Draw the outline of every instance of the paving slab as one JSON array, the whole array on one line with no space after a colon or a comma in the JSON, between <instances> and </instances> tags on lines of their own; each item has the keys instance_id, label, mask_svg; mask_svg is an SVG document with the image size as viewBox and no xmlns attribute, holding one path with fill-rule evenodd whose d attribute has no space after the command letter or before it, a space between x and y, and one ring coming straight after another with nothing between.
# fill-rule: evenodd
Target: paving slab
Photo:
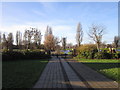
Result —
<instances>
[{"instance_id":1,"label":"paving slab","mask_svg":"<svg viewBox=\"0 0 120 90\"><path fill-rule=\"evenodd\" d=\"M72 69L69 65L64 59L60 58L52 57L52 59L50 59L44 70L39 79L33 88L73 88L71 89L79 88L83 88L87 89L86 85L83 83L77 75Z\"/></svg>"},{"instance_id":2,"label":"paving slab","mask_svg":"<svg viewBox=\"0 0 120 90\"><path fill-rule=\"evenodd\" d=\"M85 65L81 63L76 61L77 60L72 60L68 59L66 60L76 73L81 77L82 77L83 81L88 83L93 89L101 89L101 90L106 88L107 89L119 90L118 87L118 83L117 82L110 79L109 79L103 75L97 72Z\"/></svg>"},{"instance_id":3,"label":"paving slab","mask_svg":"<svg viewBox=\"0 0 120 90\"><path fill-rule=\"evenodd\" d=\"M69 65L65 60L61 58L62 59L60 59L62 64L64 68L70 83L73 89L74 88L82 88L80 89L84 88L88 88L86 86L80 79L77 75L72 69Z\"/></svg>"},{"instance_id":4,"label":"paving slab","mask_svg":"<svg viewBox=\"0 0 120 90\"><path fill-rule=\"evenodd\" d=\"M33 88L46 88L50 89L55 88L55 89L64 88L72 88L72 90L74 90L80 88L80 90L89 90L87 89L93 90L91 89L97 90L101 89L102 90L104 88L108 89L112 89L117 90L118 86L118 83L112 80L107 78L101 74L88 67L83 64L79 62L77 62L74 60L66 60L62 58L58 58L54 56L54 57L51 58L45 68L40 77Z\"/></svg>"},{"instance_id":5,"label":"paving slab","mask_svg":"<svg viewBox=\"0 0 120 90\"><path fill-rule=\"evenodd\" d=\"M44 70L41 75L39 79L33 88L67 88L67 85L64 83L62 82L66 82L65 81L62 69L60 63L59 59L55 57L52 57L52 59L50 59Z\"/></svg>"}]
</instances>

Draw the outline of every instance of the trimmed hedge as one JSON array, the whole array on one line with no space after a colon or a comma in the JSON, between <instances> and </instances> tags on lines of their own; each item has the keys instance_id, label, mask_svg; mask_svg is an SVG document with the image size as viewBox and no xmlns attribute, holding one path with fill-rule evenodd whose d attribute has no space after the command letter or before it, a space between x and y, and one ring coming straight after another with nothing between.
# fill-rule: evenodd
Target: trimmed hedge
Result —
<instances>
[{"instance_id":1,"label":"trimmed hedge","mask_svg":"<svg viewBox=\"0 0 120 90\"><path fill-rule=\"evenodd\" d=\"M3 52L2 55L2 60L5 61L17 60L24 59L39 59L46 58L50 58L50 55L45 54L45 52L31 51L20 51L22 52L18 51L20 52L16 51L11 51L13 52L8 51L7 52Z\"/></svg>"}]
</instances>

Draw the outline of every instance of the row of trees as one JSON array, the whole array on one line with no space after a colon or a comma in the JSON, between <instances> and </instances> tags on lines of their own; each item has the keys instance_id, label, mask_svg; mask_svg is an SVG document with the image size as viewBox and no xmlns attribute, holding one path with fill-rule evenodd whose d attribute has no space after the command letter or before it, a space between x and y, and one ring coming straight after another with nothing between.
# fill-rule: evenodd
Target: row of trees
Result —
<instances>
[{"instance_id":1,"label":"row of trees","mask_svg":"<svg viewBox=\"0 0 120 90\"><path fill-rule=\"evenodd\" d=\"M14 46L17 48L15 49L27 49L25 50L32 49L39 49L43 48L44 49L50 53L50 51L52 51L56 49L60 48L59 42L60 44L61 40L58 39L60 38L55 37L52 32L52 28L48 26L47 25L46 31L44 37L44 48L43 45L41 43L42 38L42 34L41 34L40 30L39 30L36 28L34 28L26 29L23 34L19 31L16 32L16 44L17 45L13 45L14 40L12 32L11 34L10 32L7 36L5 33L1 34L0 32L0 45L3 47L1 47L2 49L12 51L13 47Z\"/></svg>"},{"instance_id":2,"label":"row of trees","mask_svg":"<svg viewBox=\"0 0 120 90\"><path fill-rule=\"evenodd\" d=\"M16 32L16 47L20 49L28 49L37 48L41 43L41 38L42 36L40 30L39 30L35 28L30 28L30 30L28 30L26 29L22 37L22 33L19 31ZM14 37L13 39L13 34L11 33L10 32L7 36L4 32L3 34L0 34L0 44L2 45L2 49L6 49L7 50L12 51L13 47Z\"/></svg>"},{"instance_id":3,"label":"row of trees","mask_svg":"<svg viewBox=\"0 0 120 90\"><path fill-rule=\"evenodd\" d=\"M30 28L25 30L23 34L19 31L16 32L16 48L21 49L38 49L43 48L44 45L44 49L49 52L55 50L59 50L60 48L60 47L59 43L62 42L63 49L65 49L67 45L70 47L74 46L73 45L69 43L68 45L66 42L66 38L62 38L62 40L59 40L59 38L54 36L52 30L52 28L48 26L47 25L46 31L44 37L44 43L43 47L41 44L42 36L41 31L36 28ZM91 25L91 27L89 29L88 36L92 39L93 39L97 46L98 51L99 51L101 46L103 45L102 40L102 38L104 34L105 27L103 26L95 25ZM14 39L13 38L13 34L11 33L10 32L7 36L5 33L1 34L0 32L0 44L2 49L6 49L11 51L13 47L13 43ZM77 45L78 47L81 46L81 42L83 41L83 36L84 32L83 32L81 23L78 23L77 27L76 38ZM115 36L114 39L114 44L115 48L117 48L119 43L120 38L117 36Z\"/></svg>"},{"instance_id":4,"label":"row of trees","mask_svg":"<svg viewBox=\"0 0 120 90\"><path fill-rule=\"evenodd\" d=\"M88 36L95 42L97 46L97 50L100 51L100 48L103 43L102 42L102 38L104 34L105 27L103 26L92 24L90 28L89 29ZM82 25L79 23L78 23L76 37L77 46L79 47L80 46L83 39L83 34ZM120 41L120 37L119 36L115 36L114 39L114 43L113 43L115 48L117 49L118 45L119 47Z\"/></svg>"},{"instance_id":5,"label":"row of trees","mask_svg":"<svg viewBox=\"0 0 120 90\"><path fill-rule=\"evenodd\" d=\"M24 32L24 36L23 36L23 44L25 49L35 49L38 48L41 45L41 38L42 38L42 36L40 30L38 30L37 28L31 28L31 30L25 30L25 32ZM20 37L20 34L16 34L16 38L17 38L16 41L21 41L21 39L18 38L17 37ZM18 42L15 42L18 43ZM18 39L18 40L17 40Z\"/></svg>"}]
</instances>

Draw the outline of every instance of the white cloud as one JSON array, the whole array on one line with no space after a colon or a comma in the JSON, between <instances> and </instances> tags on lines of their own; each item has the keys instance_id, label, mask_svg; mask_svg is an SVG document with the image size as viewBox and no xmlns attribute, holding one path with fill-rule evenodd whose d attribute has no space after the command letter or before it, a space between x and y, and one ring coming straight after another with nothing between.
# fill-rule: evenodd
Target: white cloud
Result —
<instances>
[{"instance_id":1,"label":"white cloud","mask_svg":"<svg viewBox=\"0 0 120 90\"><path fill-rule=\"evenodd\" d=\"M76 44L76 38L75 40L76 32L76 28L75 26L65 25L54 25L54 23L50 22L38 22L34 23L28 22L30 23L26 23L26 25L15 25L7 27L3 27L1 28L1 32L4 33L8 34L8 33L12 32L14 36L14 42L15 44L15 39L16 31L18 30L22 32L23 34L25 29L29 29L31 27L38 28L41 32L43 36L42 39L42 44L44 41L44 34L46 30L47 25L49 24L50 27L51 25L53 32L53 34L57 37L59 37L59 39L62 39L62 37L67 37L67 43L71 43ZM82 44L89 43L89 42L93 42L93 40L88 37L86 33L85 35L84 33L83 40ZM111 38L110 39L109 35L106 35L103 37L103 41L106 41L108 43L112 43L113 39L113 37Z\"/></svg>"},{"instance_id":2,"label":"white cloud","mask_svg":"<svg viewBox=\"0 0 120 90\"><path fill-rule=\"evenodd\" d=\"M19 31L23 34L25 30L26 29L30 29L30 27L36 28L40 29L40 30L43 36L44 34L44 33L46 26L44 25L39 25L39 28L38 25L35 25L35 26L31 24L28 24L24 25L15 25L6 27L2 27L1 30L1 32L7 34L11 32L13 33L14 37L14 44L15 42L16 31ZM42 41L43 43L43 40Z\"/></svg>"},{"instance_id":3,"label":"white cloud","mask_svg":"<svg viewBox=\"0 0 120 90\"><path fill-rule=\"evenodd\" d=\"M57 25L52 27L53 29L53 33L54 31L55 35L60 35L58 36L64 37L68 36L68 35L72 30L73 29L72 26L66 25Z\"/></svg>"},{"instance_id":4,"label":"white cloud","mask_svg":"<svg viewBox=\"0 0 120 90\"><path fill-rule=\"evenodd\" d=\"M59 37L61 39L63 37L67 37L68 38L68 42L70 42L72 43L75 41L73 40L72 40L73 39L69 37L73 36L73 33L70 32L73 30L73 26L65 25L54 25L54 23L50 22L37 22L35 23L30 22L26 23L26 25L15 25L6 27L2 27L1 30L2 33L6 33L7 34L11 32L13 33L15 39L16 31L18 30L22 32L23 34L25 29L30 29L28 28L32 27L40 29L41 32L43 36L42 39L42 43L44 40L44 35L47 25L51 26L53 31L53 33L54 35ZM71 41L71 40L73 41L72 42Z\"/></svg>"},{"instance_id":5,"label":"white cloud","mask_svg":"<svg viewBox=\"0 0 120 90\"><path fill-rule=\"evenodd\" d=\"M45 17L47 15L45 13L35 10L32 11L32 12L42 17Z\"/></svg>"},{"instance_id":6,"label":"white cloud","mask_svg":"<svg viewBox=\"0 0 120 90\"><path fill-rule=\"evenodd\" d=\"M53 26L54 29L58 31L63 30L67 30L67 31L72 29L71 26L65 25L56 25L58 26Z\"/></svg>"},{"instance_id":7,"label":"white cloud","mask_svg":"<svg viewBox=\"0 0 120 90\"><path fill-rule=\"evenodd\" d=\"M16 31L18 30L22 32L23 34L25 29L29 29L31 27L38 28L41 32L43 36L42 37L42 44L44 40L44 36L46 29L47 25L51 26L53 31L53 34L57 37L59 37L59 39L62 39L62 37L67 37L67 43L71 43L76 44L76 38L75 40L76 32L76 26L74 25L65 25L64 23L64 25L57 23L60 21L53 21L55 22L51 21L53 22L27 22L26 24L22 25L15 25L4 27L2 27L0 31L3 33L5 32L7 34L11 32L13 33L15 39ZM93 40L89 38L87 34L86 33L85 31L84 33L83 40L82 44L89 43L89 42L93 42ZM103 41L106 41L108 43L112 43L113 39L114 36L110 38L110 36L109 36L110 34L108 34L103 37Z\"/></svg>"},{"instance_id":8,"label":"white cloud","mask_svg":"<svg viewBox=\"0 0 120 90\"><path fill-rule=\"evenodd\" d=\"M9 32L7 33L12 32L16 32L18 30L23 30L24 26L23 25L21 26L17 25L13 25L13 26L6 27L2 27L2 32Z\"/></svg>"},{"instance_id":9,"label":"white cloud","mask_svg":"<svg viewBox=\"0 0 120 90\"><path fill-rule=\"evenodd\" d=\"M27 25L12 25L14 26L10 26L4 27L6 26L3 27L2 25L1 32L6 34L11 33L13 33L15 39L16 31L21 31L23 33L25 29L29 28L29 26Z\"/></svg>"}]
</instances>

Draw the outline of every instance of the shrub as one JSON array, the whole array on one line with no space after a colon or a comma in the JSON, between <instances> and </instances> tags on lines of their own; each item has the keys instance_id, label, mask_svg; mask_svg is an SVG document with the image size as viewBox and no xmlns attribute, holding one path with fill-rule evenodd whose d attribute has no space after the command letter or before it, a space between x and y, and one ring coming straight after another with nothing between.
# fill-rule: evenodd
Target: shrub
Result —
<instances>
[{"instance_id":1,"label":"shrub","mask_svg":"<svg viewBox=\"0 0 120 90\"><path fill-rule=\"evenodd\" d=\"M2 59L3 61L14 60L19 59L24 57L23 53L15 51L10 52L12 51L6 51L8 52L3 52L2 55Z\"/></svg>"},{"instance_id":2,"label":"shrub","mask_svg":"<svg viewBox=\"0 0 120 90\"><path fill-rule=\"evenodd\" d=\"M13 52L8 51L7 52L3 52L2 55L2 60L5 61L15 60L26 59L37 59L46 58L50 58L50 55L45 54L45 52L35 51L20 51L22 52L18 51L11 51Z\"/></svg>"},{"instance_id":3,"label":"shrub","mask_svg":"<svg viewBox=\"0 0 120 90\"><path fill-rule=\"evenodd\" d=\"M118 60L120 57L120 52L116 55L118 55Z\"/></svg>"},{"instance_id":4,"label":"shrub","mask_svg":"<svg viewBox=\"0 0 120 90\"><path fill-rule=\"evenodd\" d=\"M95 54L95 58L98 59L111 59L112 58L112 54L105 51L100 51L102 52L98 52Z\"/></svg>"},{"instance_id":5,"label":"shrub","mask_svg":"<svg viewBox=\"0 0 120 90\"><path fill-rule=\"evenodd\" d=\"M97 48L95 44L85 44L87 45L83 45L78 48L77 49L78 54L79 58L87 58L85 59L89 58L87 59L93 59L94 58L94 54L97 52Z\"/></svg>"},{"instance_id":6,"label":"shrub","mask_svg":"<svg viewBox=\"0 0 120 90\"><path fill-rule=\"evenodd\" d=\"M112 58L115 59L119 59L120 57L120 52L115 52L117 53L112 53Z\"/></svg>"},{"instance_id":7,"label":"shrub","mask_svg":"<svg viewBox=\"0 0 120 90\"><path fill-rule=\"evenodd\" d=\"M100 48L101 51L105 51L109 52L109 48Z\"/></svg>"},{"instance_id":8,"label":"shrub","mask_svg":"<svg viewBox=\"0 0 120 90\"><path fill-rule=\"evenodd\" d=\"M109 48L101 48L99 52L98 52L95 44L85 44L87 45L83 45L77 48L77 54L78 52L77 58L81 58L92 59L96 58L97 59L119 59L120 57L120 52L117 51L116 53L111 53L111 51L109 51Z\"/></svg>"}]
</instances>

